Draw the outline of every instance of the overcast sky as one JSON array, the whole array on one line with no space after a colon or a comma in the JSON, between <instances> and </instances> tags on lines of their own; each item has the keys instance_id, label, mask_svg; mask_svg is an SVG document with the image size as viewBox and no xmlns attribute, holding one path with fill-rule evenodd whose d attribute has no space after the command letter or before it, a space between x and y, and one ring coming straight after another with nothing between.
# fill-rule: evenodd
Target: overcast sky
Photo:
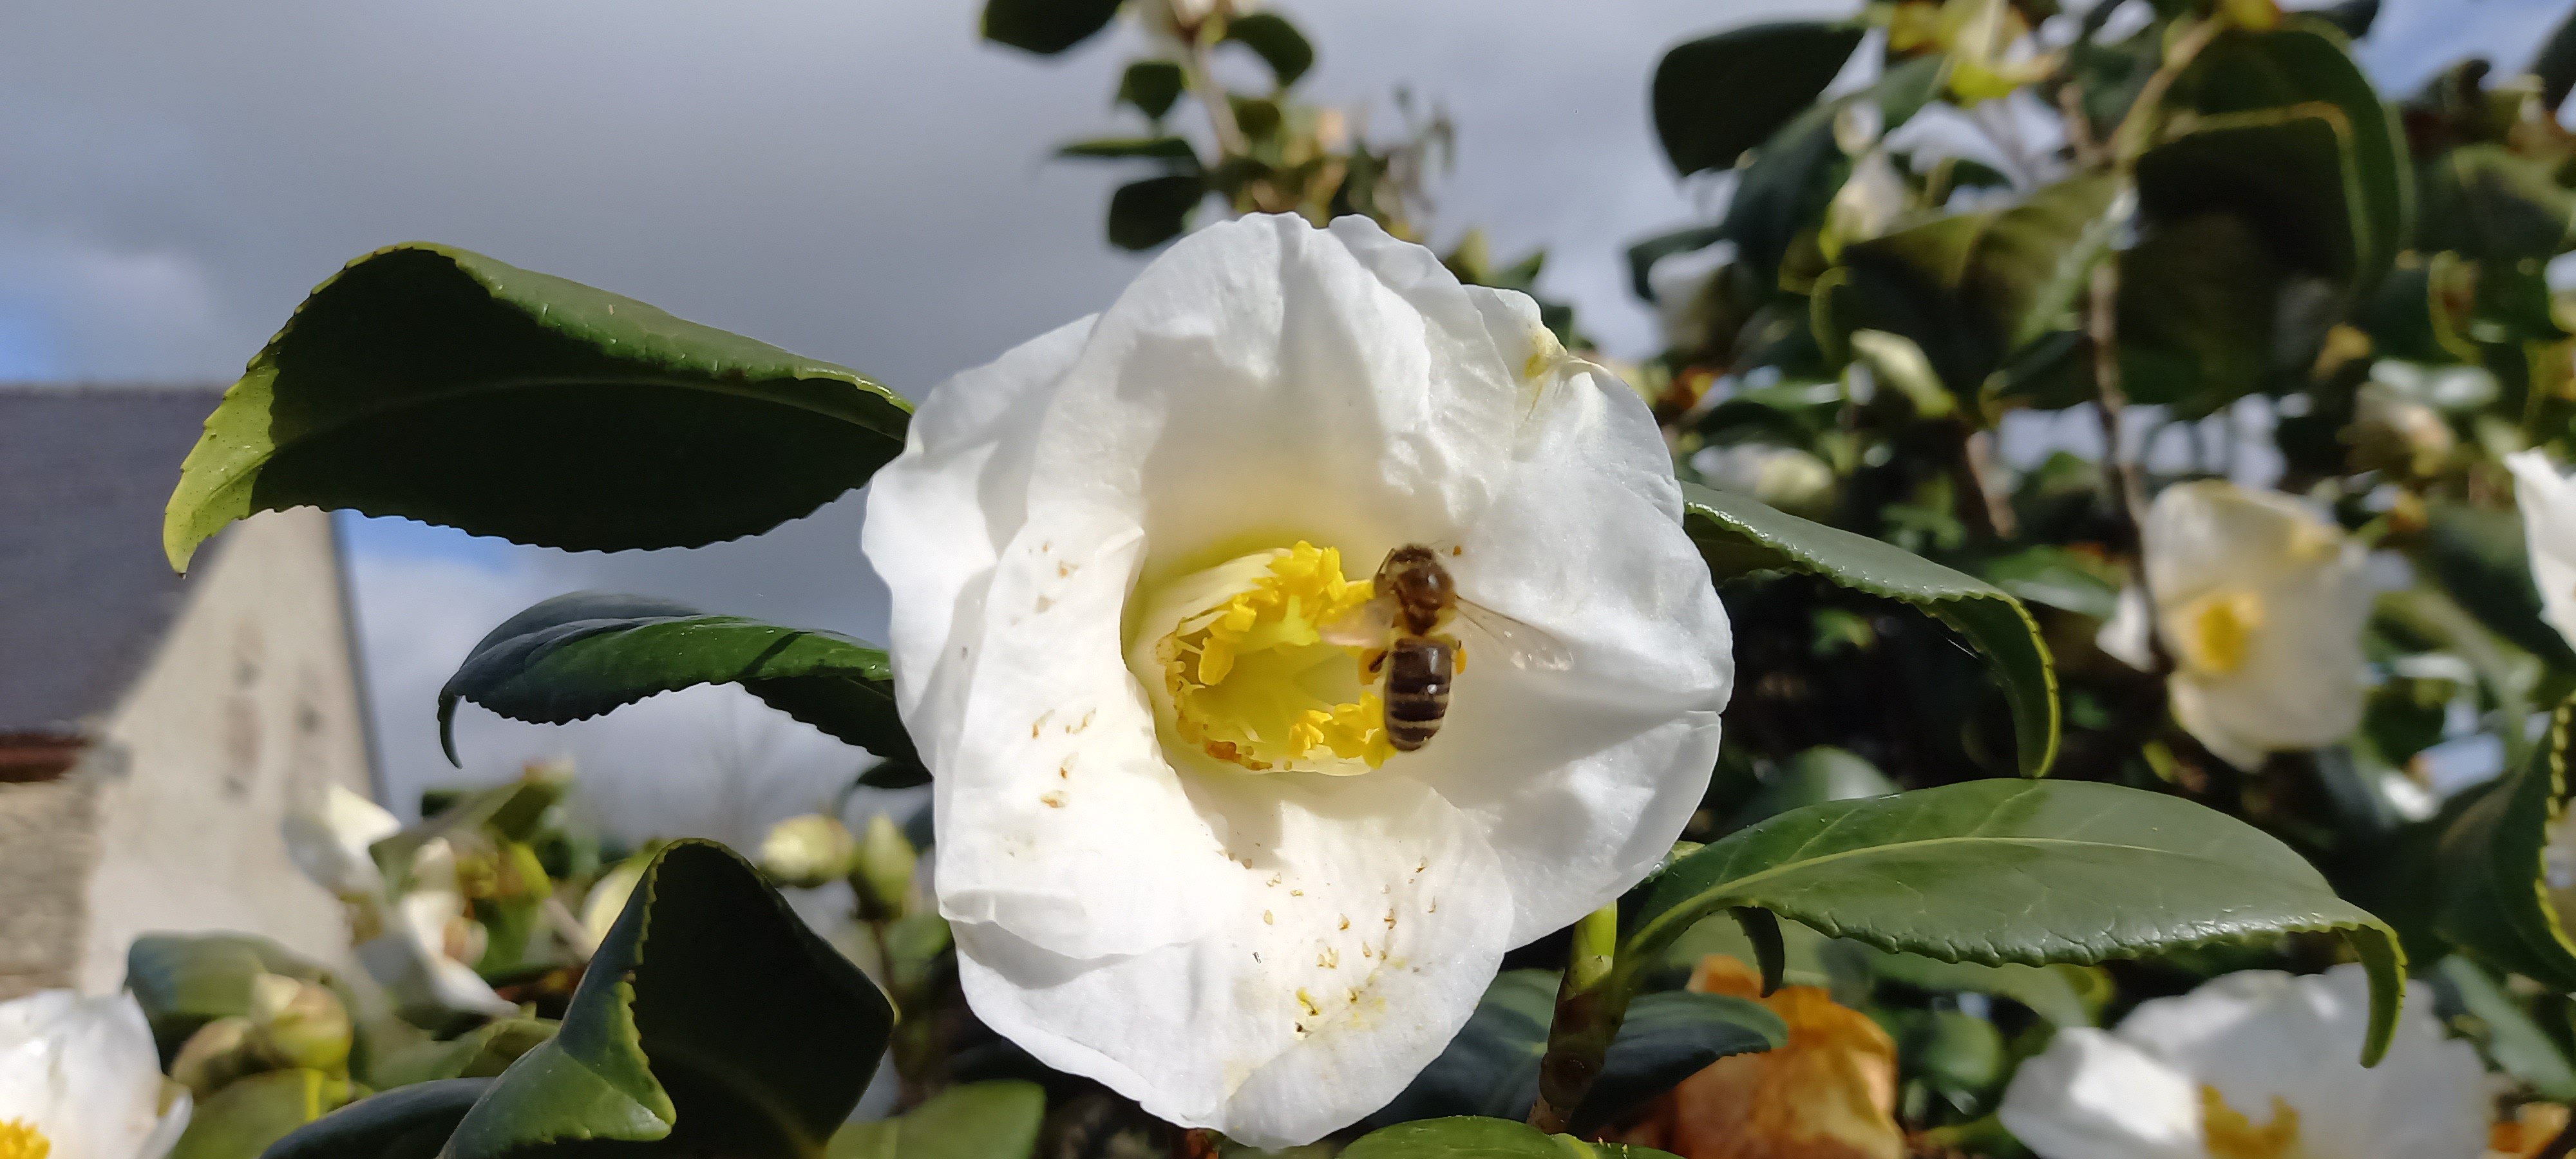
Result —
<instances>
[{"instance_id":1,"label":"overcast sky","mask_svg":"<svg viewBox=\"0 0 2576 1159\"><path fill-rule=\"evenodd\" d=\"M349 258L398 239L440 240L638 297L683 315L863 369L917 399L939 380L1108 301L1140 264L1100 241L1099 219L1117 170L1045 160L1062 140L1133 128L1107 107L1116 74L1142 39L1129 29L1052 62L978 44L973 2L933 0L28 0L0 20L0 379L228 381L314 283ZM618 827L749 838L768 818L813 804L856 767L856 755L726 689L677 694L586 724L548 730L465 711L463 775L446 771L429 728L433 690L482 631L536 598L584 587L653 592L765 618L881 636L884 594L856 551L857 502L848 499L765 537L701 551L579 555L524 549L397 521L349 521L382 747L399 807L428 781L502 776L531 756L571 754L606 792L603 813ZM1619 354L1651 345L1651 317L1626 299L1620 247L1693 214L1652 144L1643 95L1653 61L1677 39L1780 15L1848 13L1847 0L1280 0L1321 48L1309 96L1371 106L1386 125L1396 84L1445 105L1459 122L1459 168L1442 187L1439 241L1481 224L1505 257L1549 245L1548 292L1577 302L1587 328ZM2509 65L2527 56L2564 0L2391 0L2363 58L2391 89L2410 89L2445 61L2476 51Z\"/></svg>"}]
</instances>

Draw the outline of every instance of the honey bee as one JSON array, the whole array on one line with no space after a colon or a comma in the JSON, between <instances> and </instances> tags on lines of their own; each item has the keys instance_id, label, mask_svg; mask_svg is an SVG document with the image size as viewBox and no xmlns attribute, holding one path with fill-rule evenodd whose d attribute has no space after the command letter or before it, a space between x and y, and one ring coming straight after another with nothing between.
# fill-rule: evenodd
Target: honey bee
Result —
<instances>
[{"instance_id":1,"label":"honey bee","mask_svg":"<svg viewBox=\"0 0 2576 1159\"><path fill-rule=\"evenodd\" d=\"M1560 670L1570 661L1564 646L1547 633L1459 596L1439 551L1423 544L1406 544L1390 551L1373 579L1374 597L1354 613L1322 629L1323 638L1333 643L1370 649L1365 672L1383 680L1384 725L1392 748L1407 752L1420 749L1437 734L1447 714L1455 674L1464 666L1464 646L1444 629L1459 621L1470 625L1496 645L1510 664L1525 669Z\"/></svg>"}]
</instances>

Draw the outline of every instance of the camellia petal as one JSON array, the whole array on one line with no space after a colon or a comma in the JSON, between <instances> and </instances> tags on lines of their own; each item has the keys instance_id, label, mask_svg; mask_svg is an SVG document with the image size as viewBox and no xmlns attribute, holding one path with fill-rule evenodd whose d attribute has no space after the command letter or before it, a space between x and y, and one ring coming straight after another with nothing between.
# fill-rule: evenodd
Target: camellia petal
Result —
<instances>
[{"instance_id":1,"label":"camellia petal","mask_svg":"<svg viewBox=\"0 0 2576 1159\"><path fill-rule=\"evenodd\" d=\"M289 856L307 877L344 899L380 897L384 887L381 872L369 853L370 845L401 830L400 821L376 803L335 783L327 788L317 807L293 811L280 823Z\"/></svg>"},{"instance_id":2,"label":"camellia petal","mask_svg":"<svg viewBox=\"0 0 2576 1159\"><path fill-rule=\"evenodd\" d=\"M891 640L898 704L935 775L936 886L977 1013L1050 1064L1102 1079L1162 1116L1264 1146L1301 1143L1377 1109L1438 1052L1471 1012L1502 951L1615 898L1667 850L1706 786L1732 673L1726 624L1703 563L1679 527L1680 497L1660 435L1633 391L1563 351L1522 295L1460 285L1431 254L1353 218L1321 231L1288 216L1211 227L1175 245L1099 317L1058 330L939 388L919 410L905 454L874 479L863 545L893 593ZM1377 561L1402 544L1431 545L1462 596L1515 624L1507 639L1446 619L1465 656L1437 737L1411 752L1392 745L1369 648L1346 640L1370 601ZM1555 662L1521 664L1539 639Z\"/></svg>"},{"instance_id":3,"label":"camellia petal","mask_svg":"<svg viewBox=\"0 0 2576 1159\"><path fill-rule=\"evenodd\" d=\"M155 1043L142 1009L129 994L88 999L68 990L48 990L0 1004L0 1143L18 1147L17 1154L42 1154L54 1159L161 1159L189 1118L189 1101L182 1092L166 1110L162 1105L164 1084Z\"/></svg>"},{"instance_id":4,"label":"camellia petal","mask_svg":"<svg viewBox=\"0 0 2576 1159\"><path fill-rule=\"evenodd\" d=\"M2477 1159L2488 1136L2488 1078L2473 1046L2447 1037L2426 993L2412 993L2389 1051L2377 1068L2355 1062L2369 1019L2368 983L2363 966L2347 963L2320 975L2297 977L2269 970L2225 975L2182 997L2143 1002L2112 1034L2078 1027L2061 1031L2047 1052L2024 1063L2004 1097L2000 1115L2006 1127L2045 1159L2259 1159L2263 1157L2333 1156L2337 1159Z\"/></svg>"},{"instance_id":5,"label":"camellia petal","mask_svg":"<svg viewBox=\"0 0 2576 1159\"><path fill-rule=\"evenodd\" d=\"M2542 601L2543 619L2576 646L2576 487L2553 467L2544 452L2533 450L2506 455L2505 462L2515 478L2515 499L2522 516L2531 574Z\"/></svg>"}]
</instances>

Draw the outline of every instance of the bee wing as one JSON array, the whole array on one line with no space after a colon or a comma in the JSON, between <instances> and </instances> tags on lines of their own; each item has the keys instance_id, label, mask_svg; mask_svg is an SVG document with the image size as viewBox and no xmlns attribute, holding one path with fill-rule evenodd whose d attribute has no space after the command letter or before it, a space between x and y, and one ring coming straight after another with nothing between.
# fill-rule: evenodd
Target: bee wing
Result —
<instances>
[{"instance_id":1,"label":"bee wing","mask_svg":"<svg viewBox=\"0 0 2576 1159\"><path fill-rule=\"evenodd\" d=\"M1455 604L1460 619L1503 650L1506 658L1514 667L1539 671L1561 671L1571 667L1571 651L1551 633L1460 597Z\"/></svg>"},{"instance_id":2,"label":"bee wing","mask_svg":"<svg viewBox=\"0 0 2576 1159\"><path fill-rule=\"evenodd\" d=\"M1395 606L1392 597L1378 595L1339 619L1318 626L1318 634L1325 642L1339 646L1369 648L1384 648L1393 631L1395 620Z\"/></svg>"}]
</instances>

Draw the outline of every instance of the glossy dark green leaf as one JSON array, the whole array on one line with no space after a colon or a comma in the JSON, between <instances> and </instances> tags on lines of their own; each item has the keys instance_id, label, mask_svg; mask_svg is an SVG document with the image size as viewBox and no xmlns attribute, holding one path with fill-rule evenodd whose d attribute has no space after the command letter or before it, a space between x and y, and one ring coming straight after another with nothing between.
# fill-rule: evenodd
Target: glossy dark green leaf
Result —
<instances>
[{"instance_id":1,"label":"glossy dark green leaf","mask_svg":"<svg viewBox=\"0 0 2576 1159\"><path fill-rule=\"evenodd\" d=\"M1583 1135L1617 1120L1723 1057L1777 1049L1787 1041L1787 1028L1777 1015L1757 1001L1726 995L1671 991L1634 998L1604 1059L1603 1070L1572 1117L1570 1128Z\"/></svg>"},{"instance_id":2,"label":"glossy dark green leaf","mask_svg":"<svg viewBox=\"0 0 2576 1159\"><path fill-rule=\"evenodd\" d=\"M2167 98L2168 108L2191 110L2203 126L2278 115L2323 124L2333 137L2340 160L2335 191L2349 198L2350 237L2333 243L2353 246L2349 271L2340 276L2363 288L2377 281L2407 242L2413 211L2413 181L2405 138L2394 114L2351 55L2347 35L2324 21L2295 17L2271 31L2231 30L2211 40L2177 79ZM2260 184L2292 176L2290 155L2282 155L2268 170L2259 165L2233 174ZM2286 210L2273 228L2294 230L2325 225L2323 218L2295 221L2307 212L2326 213L2321 196L2309 211ZM2154 213L2157 198L2171 198L2176 190L2148 195L2146 165L2141 164L2142 208ZM2225 191L2203 190L2199 195L2226 199ZM2303 193L2292 205L2310 205Z\"/></svg>"},{"instance_id":3,"label":"glossy dark green leaf","mask_svg":"<svg viewBox=\"0 0 2576 1159\"><path fill-rule=\"evenodd\" d=\"M2576 1100L2576 1068L2547 1031L2534 1021L2522 1003L2504 984L2464 956L2450 955L2437 964L2434 980L2461 1011L2476 1021L2468 1036L2476 1040L2499 1069L2533 1088L2543 1098L2562 1102Z\"/></svg>"},{"instance_id":4,"label":"glossy dark green leaf","mask_svg":"<svg viewBox=\"0 0 2576 1159\"><path fill-rule=\"evenodd\" d=\"M1130 64L1122 75L1116 98L1158 121L1168 113L1186 87L1185 73L1181 65L1170 60L1146 60Z\"/></svg>"},{"instance_id":5,"label":"glossy dark green leaf","mask_svg":"<svg viewBox=\"0 0 2576 1159\"><path fill-rule=\"evenodd\" d=\"M2441 501L2429 507L2426 529L2412 558L2485 628L2524 650L2562 667L2576 667L2576 657L2562 636L2542 619L2542 599L2532 579L2521 517L2516 512Z\"/></svg>"},{"instance_id":6,"label":"glossy dark green leaf","mask_svg":"<svg viewBox=\"0 0 2576 1159\"><path fill-rule=\"evenodd\" d=\"M2337 3L2320 8L2308 10L2306 14L2330 25L2348 39L2359 39L2366 36L2379 15L2382 5L2381 0L2341 0Z\"/></svg>"},{"instance_id":7,"label":"glossy dark green leaf","mask_svg":"<svg viewBox=\"0 0 2576 1159\"><path fill-rule=\"evenodd\" d=\"M1073 47L1105 28L1120 6L1121 0L987 0L982 15L981 33L985 39L1038 54L1052 55Z\"/></svg>"},{"instance_id":8,"label":"glossy dark green leaf","mask_svg":"<svg viewBox=\"0 0 2576 1159\"><path fill-rule=\"evenodd\" d=\"M2302 105L2208 118L2192 132L2152 149L2139 159L2137 174L2141 217L2150 223L2181 221L2214 211L2236 214L2247 219L2285 265L2341 285L2356 285L2371 267L2370 223L2362 214L2360 179L2352 168L2342 122L2330 106Z\"/></svg>"},{"instance_id":9,"label":"glossy dark green leaf","mask_svg":"<svg viewBox=\"0 0 2576 1159\"><path fill-rule=\"evenodd\" d=\"M1228 19L1223 39L1249 48L1271 68L1278 86L1284 88L1293 84L1310 69L1316 56L1310 41L1288 20L1274 11L1256 11Z\"/></svg>"},{"instance_id":10,"label":"glossy dark green leaf","mask_svg":"<svg viewBox=\"0 0 2576 1159\"><path fill-rule=\"evenodd\" d=\"M2541 46L2527 71L2541 80L2540 107L2553 111L2559 108L2576 88L2576 13L2572 13L2558 24ZM2349 0L2358 3L2366 0Z\"/></svg>"},{"instance_id":11,"label":"glossy dark green leaf","mask_svg":"<svg viewBox=\"0 0 2576 1159\"><path fill-rule=\"evenodd\" d=\"M1519 1122L1496 1118L1462 1116L1407 1122L1379 1129L1359 1139L1340 1153L1341 1159L1676 1159L1665 1152L1639 1146L1586 1142L1566 1134L1548 1135Z\"/></svg>"},{"instance_id":12,"label":"glossy dark green leaf","mask_svg":"<svg viewBox=\"0 0 2576 1159\"><path fill-rule=\"evenodd\" d=\"M1961 633L1988 659L1998 675L2013 712L2018 767L2026 776L2044 775L2054 758L2060 730L2055 668L2036 623L2018 600L1982 580L1940 565L1887 543L1785 514L1745 496L1684 483L1685 526L1720 581L1759 570L1788 570L1817 575L1841 586L1913 604Z\"/></svg>"},{"instance_id":13,"label":"glossy dark green leaf","mask_svg":"<svg viewBox=\"0 0 2576 1159\"><path fill-rule=\"evenodd\" d=\"M1650 882L1628 921L1620 967L1649 962L1691 925L1723 910L1749 906L1885 950L1956 961L2083 964L2259 934L2320 930L2343 935L2372 973L2373 1007L2368 1059L2384 1051L2402 997L2403 955L2386 924L2340 898L2313 866L2278 840L2232 817L2179 798L2093 782L1988 780L1796 810L1732 834L1679 860Z\"/></svg>"},{"instance_id":14,"label":"glossy dark green leaf","mask_svg":"<svg viewBox=\"0 0 2576 1159\"><path fill-rule=\"evenodd\" d=\"M461 1122L444 1152L448 1159L495 1159L551 1142L587 1139L656 1143L646 1154L819 1156L869 1082L895 1017L884 995L844 957L811 931L749 864L720 845L688 839L659 850L582 979L557 1036L520 1057Z\"/></svg>"},{"instance_id":15,"label":"glossy dark green leaf","mask_svg":"<svg viewBox=\"0 0 2576 1159\"><path fill-rule=\"evenodd\" d=\"M257 1159L271 1145L346 1103L352 1092L350 1082L307 1069L289 1069L256 1074L230 1083L193 1108L185 1130L167 1159Z\"/></svg>"},{"instance_id":16,"label":"glossy dark green leaf","mask_svg":"<svg viewBox=\"0 0 2576 1159\"><path fill-rule=\"evenodd\" d=\"M1758 272L1766 285L1776 281L1784 258L1801 232L1815 228L1850 167L1833 134L1834 119L1841 110L1863 100L1877 105L1885 128L1892 130L1910 118L1939 92L1943 62L1937 57L1921 57L1895 66L1866 90L1807 108L1765 139L1740 177L1721 228L1738 245L1739 259Z\"/></svg>"},{"instance_id":17,"label":"glossy dark green leaf","mask_svg":"<svg viewBox=\"0 0 2576 1159\"><path fill-rule=\"evenodd\" d=\"M1141 158L1185 162L1194 167L1198 160L1195 147L1183 137L1163 136L1128 138L1106 138L1082 141L1064 146L1058 151L1060 156L1075 158L1114 159Z\"/></svg>"},{"instance_id":18,"label":"glossy dark green leaf","mask_svg":"<svg viewBox=\"0 0 2576 1159\"><path fill-rule=\"evenodd\" d=\"M552 1037L558 1027L550 1020L531 1018L497 1019L451 1039L418 1042L383 1053L366 1076L369 1084L382 1090L464 1078L489 1078L499 1075L516 1059Z\"/></svg>"},{"instance_id":19,"label":"glossy dark green leaf","mask_svg":"<svg viewBox=\"0 0 2576 1159\"><path fill-rule=\"evenodd\" d=\"M1114 245L1127 250L1152 249L1188 230L1190 218L1209 190L1205 179L1195 174L1175 174L1127 183L1114 192L1108 209L1107 236Z\"/></svg>"},{"instance_id":20,"label":"glossy dark green leaf","mask_svg":"<svg viewBox=\"0 0 2576 1159\"><path fill-rule=\"evenodd\" d=\"M2424 213L2418 241L2424 248L2452 250L2509 266L2524 259L2544 259L2576 248L2576 193L2562 184L2550 165L2540 159L2519 155L2502 145L2479 143L2452 148L2426 163L2423 170Z\"/></svg>"},{"instance_id":21,"label":"glossy dark green leaf","mask_svg":"<svg viewBox=\"0 0 2576 1159\"><path fill-rule=\"evenodd\" d=\"M1665 53L1653 77L1650 100L1656 131L1668 158L1681 174L1732 168L1741 154L1761 144L1806 109L1842 69L1866 31L1860 26L1817 22L1789 22L1744 26L1678 45Z\"/></svg>"},{"instance_id":22,"label":"glossy dark green leaf","mask_svg":"<svg viewBox=\"0 0 2576 1159\"><path fill-rule=\"evenodd\" d=\"M1695 226L1648 238L1632 245L1626 251L1632 293L1642 301L1652 302L1656 297L1649 278L1653 267L1664 258L1703 249L1725 239L1725 232L1718 226Z\"/></svg>"},{"instance_id":23,"label":"glossy dark green leaf","mask_svg":"<svg viewBox=\"0 0 2576 1159\"><path fill-rule=\"evenodd\" d=\"M1467 1024L1431 1065L1372 1121L1387 1123L1476 1114L1517 1121L1527 1115L1538 1093L1539 1062L1545 1051L1559 978L1554 971L1513 970L1498 975ZM1745 999L1675 991L1641 996L1631 1003L1590 1094L1574 1116L1574 1129L1581 1132L1613 1119L1723 1056L1778 1048L1787 1029L1765 1006Z\"/></svg>"},{"instance_id":24,"label":"glossy dark green leaf","mask_svg":"<svg viewBox=\"0 0 2576 1159\"><path fill-rule=\"evenodd\" d=\"M1773 772L1733 816L1733 823L1746 824L1797 808L1832 801L1893 795L1899 788L1871 763L1846 749L1821 746L1801 751Z\"/></svg>"},{"instance_id":25,"label":"glossy dark green leaf","mask_svg":"<svg viewBox=\"0 0 2576 1159\"><path fill-rule=\"evenodd\" d=\"M1821 282L1817 292L1818 311L1837 340L1860 328L1897 333L1916 342L1952 393L1972 400L2012 352L2047 333L2073 327L2071 311L2121 223L2114 212L2119 182L2107 175L2088 175L2051 185L2008 207L1947 216L1843 248L1843 268L1830 293Z\"/></svg>"},{"instance_id":26,"label":"glossy dark green leaf","mask_svg":"<svg viewBox=\"0 0 2576 1159\"><path fill-rule=\"evenodd\" d=\"M2576 990L2576 947L2549 895L2546 855L2551 827L2565 811L2568 796L2565 773L2571 715L2576 715L2576 703L2562 704L2554 715L2547 744L2535 750L2529 761L2481 789L2477 798L2451 818L2441 835L2437 855L2442 902L2435 918L2436 932L2491 966L2525 975L2560 991Z\"/></svg>"},{"instance_id":27,"label":"glossy dark green leaf","mask_svg":"<svg viewBox=\"0 0 2576 1159\"><path fill-rule=\"evenodd\" d=\"M604 593L575 593L543 601L510 618L479 642L440 691L441 741L455 760L450 729L456 705L467 700L514 719L548 724L584 719L659 693L709 683L736 683L775 708L887 760L918 761L894 708L889 665L882 651L835 633L782 627L731 616L712 616L664 599Z\"/></svg>"},{"instance_id":28,"label":"glossy dark green leaf","mask_svg":"<svg viewBox=\"0 0 2576 1159\"><path fill-rule=\"evenodd\" d=\"M2292 271L2257 224L2232 211L2216 210L2184 218L2146 223L2136 246L2121 255L2117 319L2122 385L2131 401L2172 407L2178 417L2193 418L2212 413L2283 373L2306 366L2301 350L2312 345L2297 326L2293 308L2302 298L2332 304L2333 292L2322 277Z\"/></svg>"},{"instance_id":29,"label":"glossy dark green leaf","mask_svg":"<svg viewBox=\"0 0 2576 1159\"><path fill-rule=\"evenodd\" d=\"M165 1065L189 1036L214 1019L249 1014L253 979L263 973L281 974L309 981L331 982L331 972L299 958L268 938L244 934L143 934L128 944L125 986L132 993L150 1025Z\"/></svg>"},{"instance_id":30,"label":"glossy dark green leaf","mask_svg":"<svg viewBox=\"0 0 2576 1159\"><path fill-rule=\"evenodd\" d=\"M846 1124L833 1135L826 1150L830 1159L1025 1159L1034 1153L1046 1108L1045 1089L1032 1082L1004 1080L952 1086L896 1119Z\"/></svg>"},{"instance_id":31,"label":"glossy dark green leaf","mask_svg":"<svg viewBox=\"0 0 2576 1159\"><path fill-rule=\"evenodd\" d=\"M225 395L184 465L165 518L164 549L182 569L200 543L229 523L259 511L305 505L404 516L522 542L582 551L693 546L763 532L856 488L903 447L910 406L851 370L678 318L634 300L446 246L406 242L360 258L316 288Z\"/></svg>"},{"instance_id":32,"label":"glossy dark green leaf","mask_svg":"<svg viewBox=\"0 0 2576 1159\"><path fill-rule=\"evenodd\" d=\"M453 1078L405 1086L362 1098L297 1129L270 1146L260 1159L434 1159L466 1112L493 1083L489 1078Z\"/></svg>"}]
</instances>

